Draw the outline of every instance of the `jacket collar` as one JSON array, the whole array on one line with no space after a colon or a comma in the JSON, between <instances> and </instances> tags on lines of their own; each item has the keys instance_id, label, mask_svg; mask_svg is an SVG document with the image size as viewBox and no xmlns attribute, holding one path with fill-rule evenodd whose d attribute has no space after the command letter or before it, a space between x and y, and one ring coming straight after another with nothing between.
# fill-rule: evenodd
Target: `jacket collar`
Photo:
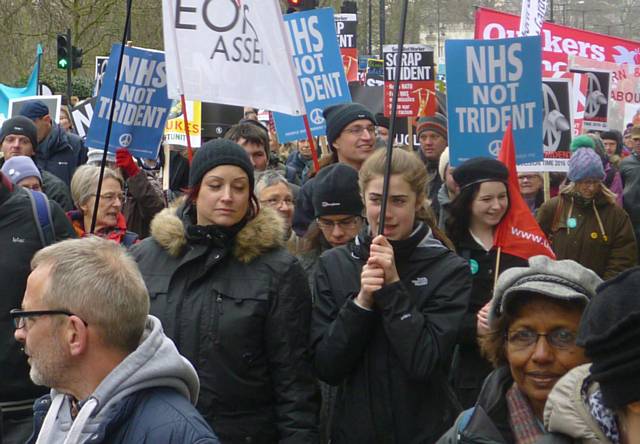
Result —
<instances>
[{"instance_id":1,"label":"jacket collar","mask_svg":"<svg viewBox=\"0 0 640 444\"><path fill-rule=\"evenodd\" d=\"M237 234L233 243L232 252L233 256L241 262L248 263L270 250L280 247L284 247L285 243L284 234L284 225L282 219L272 208L262 207L255 218L249 221ZM156 242L172 256L177 257L184 253L184 249L190 242L186 234L185 222L179 215L183 214L184 207L177 208L167 208L156 215L151 224L151 235Z\"/></svg>"}]
</instances>

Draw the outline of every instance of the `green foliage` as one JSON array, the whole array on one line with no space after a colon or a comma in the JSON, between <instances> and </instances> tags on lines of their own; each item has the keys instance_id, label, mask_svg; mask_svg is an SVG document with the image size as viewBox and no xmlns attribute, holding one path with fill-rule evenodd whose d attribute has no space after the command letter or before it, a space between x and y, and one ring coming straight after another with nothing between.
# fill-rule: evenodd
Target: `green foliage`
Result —
<instances>
[{"instance_id":1,"label":"green foliage","mask_svg":"<svg viewBox=\"0 0 640 444\"><path fill-rule=\"evenodd\" d=\"M66 72L52 72L50 73L44 73L41 77L41 82L49 86L52 90L54 94L66 95ZM81 76L72 76L72 95L78 96L81 99L93 96L94 79Z\"/></svg>"}]
</instances>

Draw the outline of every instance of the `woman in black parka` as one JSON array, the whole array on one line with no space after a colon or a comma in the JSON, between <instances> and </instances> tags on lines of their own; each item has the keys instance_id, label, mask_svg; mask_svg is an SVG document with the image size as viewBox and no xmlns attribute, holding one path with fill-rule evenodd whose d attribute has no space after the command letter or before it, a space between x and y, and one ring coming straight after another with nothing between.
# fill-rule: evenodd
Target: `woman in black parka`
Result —
<instances>
[{"instance_id":1,"label":"woman in black parka","mask_svg":"<svg viewBox=\"0 0 640 444\"><path fill-rule=\"evenodd\" d=\"M321 256L315 278L311 337L315 369L320 379L339 388L334 414L331 442L336 444L349 443L432 443L451 425L459 407L447 383L447 373L458 329L468 302L470 287L470 277L467 264L442 243L446 237L439 235L425 214L426 169L415 155L396 148L393 154L389 194L384 235L377 235L386 156L383 150L376 152L364 163L359 175L369 227L349 244L329 250Z\"/></svg>"},{"instance_id":2,"label":"woman in black parka","mask_svg":"<svg viewBox=\"0 0 640 444\"><path fill-rule=\"evenodd\" d=\"M283 225L275 212L269 208L260 209L253 193L253 168L243 148L226 139L206 143L197 153L190 169L190 190L186 202L178 208L164 210L152 221L151 236L133 250L151 296L151 313L161 319L166 334L175 342L179 351L196 367L201 385L197 407L223 443L316 443L318 398L309 358L308 337L311 301L306 277L299 262L284 249Z\"/></svg>"}]
</instances>

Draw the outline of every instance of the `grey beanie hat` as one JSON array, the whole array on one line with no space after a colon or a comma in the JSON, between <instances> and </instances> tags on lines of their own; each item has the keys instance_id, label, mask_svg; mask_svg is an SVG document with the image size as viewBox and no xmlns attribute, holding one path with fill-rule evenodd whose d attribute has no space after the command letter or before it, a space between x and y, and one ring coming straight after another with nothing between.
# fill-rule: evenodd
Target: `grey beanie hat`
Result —
<instances>
[{"instance_id":1,"label":"grey beanie hat","mask_svg":"<svg viewBox=\"0 0 640 444\"><path fill-rule=\"evenodd\" d=\"M505 313L509 313L509 306L517 296L526 293L534 293L558 300L565 301L575 301L585 305L595 296L597 288L603 281L596 273L572 260L553 260L546 256L540 255L529 258L529 267L516 267L505 270L498 279L491 302L488 318L490 327L494 328L498 319Z\"/></svg>"}]
</instances>

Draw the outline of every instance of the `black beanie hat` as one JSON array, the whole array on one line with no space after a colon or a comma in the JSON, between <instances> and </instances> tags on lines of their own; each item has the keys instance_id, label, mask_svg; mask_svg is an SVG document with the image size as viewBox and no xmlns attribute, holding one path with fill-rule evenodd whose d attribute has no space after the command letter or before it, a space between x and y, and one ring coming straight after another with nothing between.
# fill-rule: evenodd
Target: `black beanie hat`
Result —
<instances>
[{"instance_id":1,"label":"black beanie hat","mask_svg":"<svg viewBox=\"0 0 640 444\"><path fill-rule=\"evenodd\" d=\"M233 141L226 139L215 139L205 143L202 147L197 150L192 162L189 175L189 186L192 188L198 185L206 173L217 166L224 165L233 165L239 167L245 171L249 179L250 192L253 193L254 185L254 170L248 155L242 147Z\"/></svg>"},{"instance_id":2,"label":"black beanie hat","mask_svg":"<svg viewBox=\"0 0 640 444\"><path fill-rule=\"evenodd\" d=\"M453 174L454 179L461 189L476 183L492 181L497 181L507 183L509 174L507 167L501 162L495 159L486 157L477 157L466 161L454 169Z\"/></svg>"},{"instance_id":3,"label":"black beanie hat","mask_svg":"<svg viewBox=\"0 0 640 444\"><path fill-rule=\"evenodd\" d=\"M380 126L389 129L390 125L390 119L389 117L385 117L383 113L377 113L375 116L376 121L378 126Z\"/></svg>"},{"instance_id":4,"label":"black beanie hat","mask_svg":"<svg viewBox=\"0 0 640 444\"><path fill-rule=\"evenodd\" d=\"M0 145L8 135L23 135L29 138L32 144L34 150L38 147L37 136L37 129L34 123L29 118L22 116L17 116L4 121L0 130Z\"/></svg>"},{"instance_id":5,"label":"black beanie hat","mask_svg":"<svg viewBox=\"0 0 640 444\"><path fill-rule=\"evenodd\" d=\"M585 348L585 353L592 361L590 372L593 379L599 383L605 405L612 409L617 409L635 401L640 401L640 299L637 294L640 287L640 267L635 267L624 272L599 286L596 294L587 306L582 316L577 339L577 344Z\"/></svg>"},{"instance_id":6,"label":"black beanie hat","mask_svg":"<svg viewBox=\"0 0 640 444\"><path fill-rule=\"evenodd\" d=\"M364 208L359 190L358 181L358 172L353 168L345 164L339 163L327 166L321 169L316 176L313 182L312 200L315 217L320 217L328 215L350 215L361 216Z\"/></svg>"},{"instance_id":7,"label":"black beanie hat","mask_svg":"<svg viewBox=\"0 0 640 444\"><path fill-rule=\"evenodd\" d=\"M333 143L339 136L344 128L353 121L361 119L369 119L374 125L378 124L372 112L362 105L354 102L346 104L334 105L326 108L323 113L326 123L326 133L328 144L331 150L334 150Z\"/></svg>"}]
</instances>

